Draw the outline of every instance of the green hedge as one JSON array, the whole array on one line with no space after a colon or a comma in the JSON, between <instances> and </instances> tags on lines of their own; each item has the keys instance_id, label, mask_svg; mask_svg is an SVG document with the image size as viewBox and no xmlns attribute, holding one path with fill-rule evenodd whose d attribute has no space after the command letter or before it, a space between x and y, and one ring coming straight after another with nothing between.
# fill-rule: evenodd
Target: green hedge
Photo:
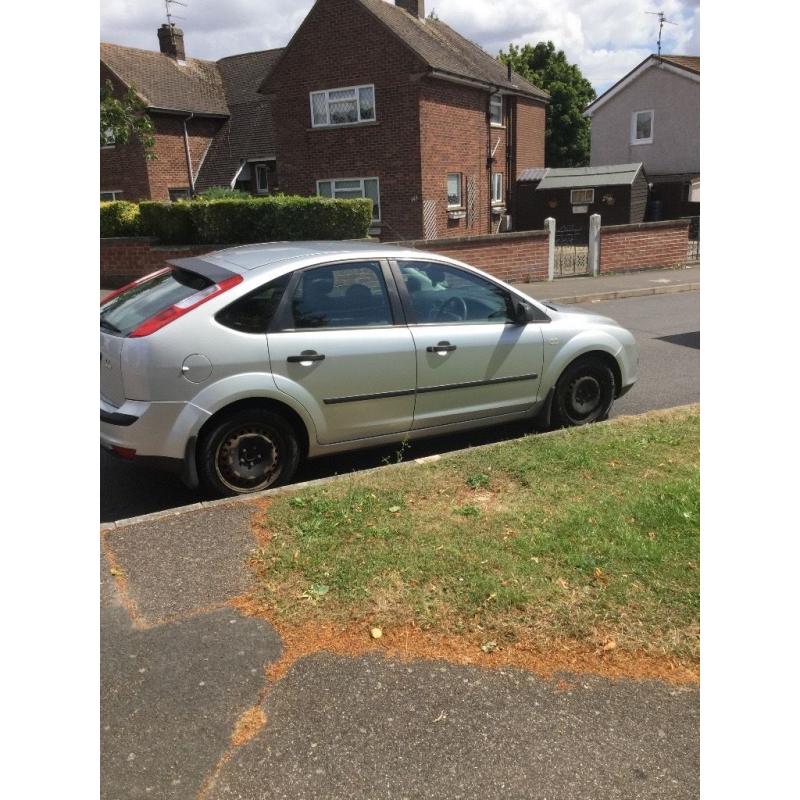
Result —
<instances>
[{"instance_id":1,"label":"green hedge","mask_svg":"<svg viewBox=\"0 0 800 800\"><path fill-rule=\"evenodd\" d=\"M140 212L138 204L126 201L100 202L100 237L123 237L140 235Z\"/></svg>"},{"instance_id":2,"label":"green hedge","mask_svg":"<svg viewBox=\"0 0 800 800\"><path fill-rule=\"evenodd\" d=\"M267 198L204 200L170 203L145 201L140 204L140 232L154 237L164 244L220 244L296 240L334 240L363 238L367 236L371 221L371 201L367 199L338 200L316 197L272 196Z\"/></svg>"}]
</instances>

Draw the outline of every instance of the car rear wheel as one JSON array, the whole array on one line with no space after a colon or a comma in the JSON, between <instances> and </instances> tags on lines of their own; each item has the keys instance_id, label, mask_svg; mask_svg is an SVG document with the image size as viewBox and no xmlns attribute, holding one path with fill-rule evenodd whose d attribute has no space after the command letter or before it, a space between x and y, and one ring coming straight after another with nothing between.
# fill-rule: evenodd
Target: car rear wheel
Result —
<instances>
[{"instance_id":1,"label":"car rear wheel","mask_svg":"<svg viewBox=\"0 0 800 800\"><path fill-rule=\"evenodd\" d=\"M266 409L252 408L238 411L224 418L203 437L198 452L198 471L203 487L217 495L228 496L251 493L267 489L290 480L298 466L300 454L297 438L292 428L283 417Z\"/></svg>"},{"instance_id":2,"label":"car rear wheel","mask_svg":"<svg viewBox=\"0 0 800 800\"><path fill-rule=\"evenodd\" d=\"M553 420L557 427L576 426L606 419L610 412L615 397L615 378L612 370L601 358L587 357L574 362L564 371L557 384L553 404Z\"/></svg>"}]
</instances>

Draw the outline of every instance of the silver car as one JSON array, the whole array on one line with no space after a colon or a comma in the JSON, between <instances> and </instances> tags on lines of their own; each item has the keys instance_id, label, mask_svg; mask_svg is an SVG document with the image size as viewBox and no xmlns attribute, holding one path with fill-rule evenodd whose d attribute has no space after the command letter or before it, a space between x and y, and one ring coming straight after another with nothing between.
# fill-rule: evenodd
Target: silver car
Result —
<instances>
[{"instance_id":1,"label":"silver car","mask_svg":"<svg viewBox=\"0 0 800 800\"><path fill-rule=\"evenodd\" d=\"M250 493L290 480L302 459L528 418L541 428L587 424L607 417L615 399L629 390L637 379L638 354L633 335L611 319L582 310L541 303L485 273L450 258L402 247L365 242L298 242L245 246L180 260L105 297L100 308L101 446L113 453L177 470L187 484L220 495Z\"/></svg>"}]
</instances>

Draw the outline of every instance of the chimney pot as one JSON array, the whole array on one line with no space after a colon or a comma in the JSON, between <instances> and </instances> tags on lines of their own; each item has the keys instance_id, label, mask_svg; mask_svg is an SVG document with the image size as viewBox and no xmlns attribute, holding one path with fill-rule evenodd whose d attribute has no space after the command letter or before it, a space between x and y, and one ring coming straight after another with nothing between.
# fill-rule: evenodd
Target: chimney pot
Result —
<instances>
[{"instance_id":1,"label":"chimney pot","mask_svg":"<svg viewBox=\"0 0 800 800\"><path fill-rule=\"evenodd\" d=\"M424 0L394 0L397 7L401 8L410 14L421 19L425 19L425 5Z\"/></svg>"},{"instance_id":2,"label":"chimney pot","mask_svg":"<svg viewBox=\"0 0 800 800\"><path fill-rule=\"evenodd\" d=\"M181 61L185 61L184 37L182 30L174 25L165 23L160 26L158 33L160 52L167 55L176 60Z\"/></svg>"}]
</instances>

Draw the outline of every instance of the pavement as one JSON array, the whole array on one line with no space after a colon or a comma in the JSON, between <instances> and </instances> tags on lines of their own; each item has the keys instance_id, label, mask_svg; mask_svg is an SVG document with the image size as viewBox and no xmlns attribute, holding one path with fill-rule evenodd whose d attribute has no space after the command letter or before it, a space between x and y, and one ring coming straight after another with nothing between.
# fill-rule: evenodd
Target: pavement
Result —
<instances>
[{"instance_id":1,"label":"pavement","mask_svg":"<svg viewBox=\"0 0 800 800\"><path fill-rule=\"evenodd\" d=\"M283 677L271 682L265 670L283 654L280 636L267 621L241 615L230 603L256 582L246 563L258 546L250 525L254 506L242 499L106 527L101 542L101 799L157 798L206 800L315 797L373 800L380 798L535 798L539 800L595 800L600 797L684 800L699 797L699 689L658 682L558 673L548 680L515 668L489 669L428 660L400 661L376 652L351 657L319 651L296 660Z\"/></svg>"}]
</instances>

